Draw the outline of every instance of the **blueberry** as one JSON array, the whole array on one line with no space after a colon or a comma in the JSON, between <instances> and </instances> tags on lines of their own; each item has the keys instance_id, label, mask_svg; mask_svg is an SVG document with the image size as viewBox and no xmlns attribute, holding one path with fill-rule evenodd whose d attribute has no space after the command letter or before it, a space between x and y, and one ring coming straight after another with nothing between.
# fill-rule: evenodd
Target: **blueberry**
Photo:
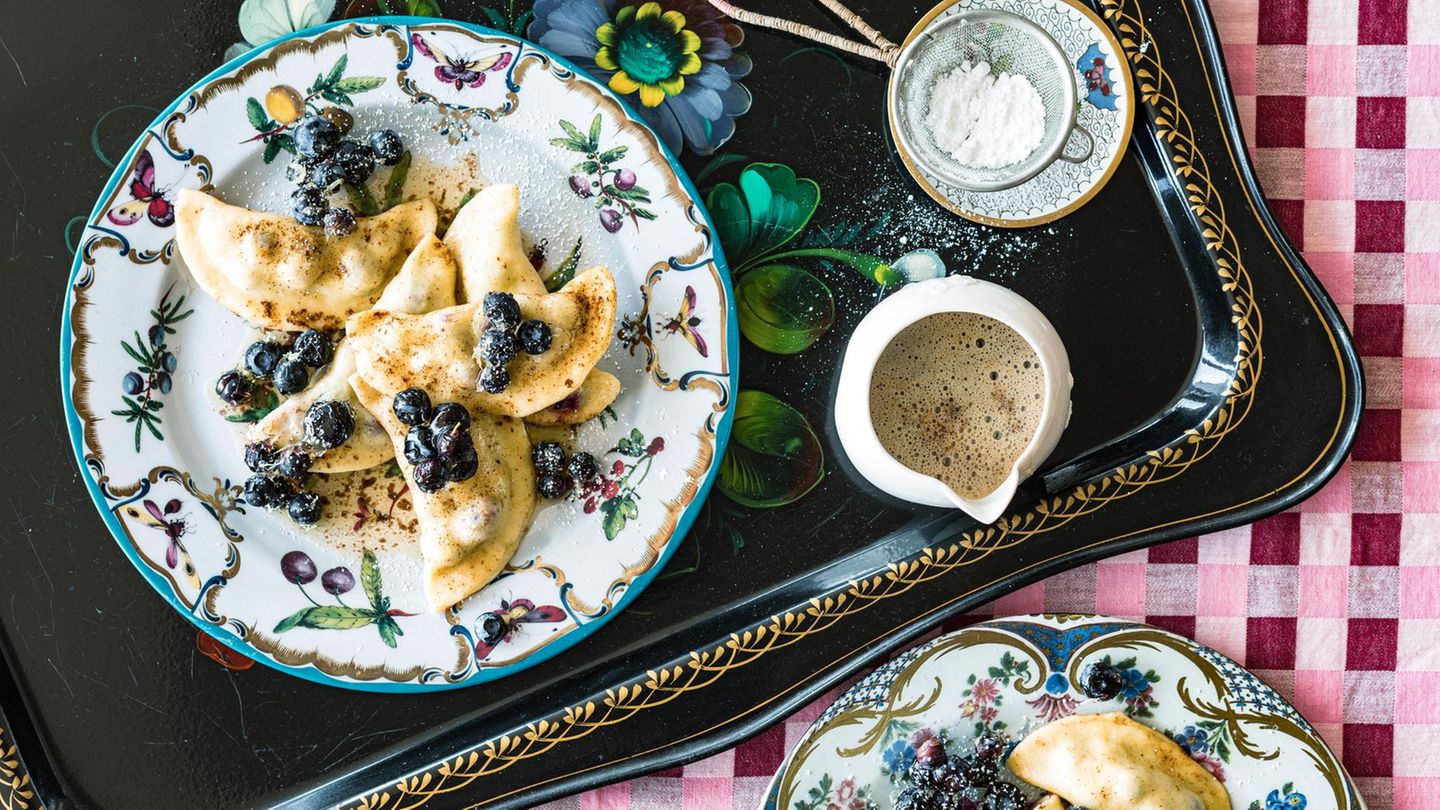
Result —
<instances>
[{"instance_id":1,"label":"blueberry","mask_svg":"<svg viewBox=\"0 0 1440 810\"><path fill-rule=\"evenodd\" d=\"M282 573L286 580L298 584L307 584L315 579L317 575L317 570L313 560L305 553L301 551L292 551L284 554L281 560Z\"/></svg>"},{"instance_id":2,"label":"blueberry","mask_svg":"<svg viewBox=\"0 0 1440 810\"><path fill-rule=\"evenodd\" d=\"M1128 683L1124 673L1110 663L1102 661L1091 664L1082 671L1080 679L1081 691L1088 697L1093 699L1108 700L1114 699Z\"/></svg>"},{"instance_id":3,"label":"blueberry","mask_svg":"<svg viewBox=\"0 0 1440 810\"><path fill-rule=\"evenodd\" d=\"M527 353L533 355L539 355L549 350L552 340L552 332L548 324L538 320L528 320L521 324L517 332L517 337L521 348Z\"/></svg>"},{"instance_id":4,"label":"blueberry","mask_svg":"<svg viewBox=\"0 0 1440 810\"><path fill-rule=\"evenodd\" d=\"M341 142L342 134L339 128L331 121L320 115L308 115L296 124L292 134L297 152L303 157L323 159L335 151Z\"/></svg>"},{"instance_id":5,"label":"blueberry","mask_svg":"<svg viewBox=\"0 0 1440 810\"><path fill-rule=\"evenodd\" d=\"M537 480L537 490L542 497L549 499L558 499L563 498L569 493L573 486L573 480L565 472L543 473Z\"/></svg>"},{"instance_id":6,"label":"blueberry","mask_svg":"<svg viewBox=\"0 0 1440 810\"><path fill-rule=\"evenodd\" d=\"M1006 744L1004 738L989 732L985 732L975 739L975 752L978 757L985 760L997 760L1004 752Z\"/></svg>"},{"instance_id":7,"label":"blueberry","mask_svg":"<svg viewBox=\"0 0 1440 810\"><path fill-rule=\"evenodd\" d=\"M353 589L356 581L354 576L349 569L343 566L339 566L328 570L321 575L321 581L323 589L333 595L339 596Z\"/></svg>"},{"instance_id":8,"label":"blueberry","mask_svg":"<svg viewBox=\"0 0 1440 810\"><path fill-rule=\"evenodd\" d=\"M435 450L429 429L423 425L418 425L410 428L406 435L404 443L404 454L407 461L413 465L435 457Z\"/></svg>"},{"instance_id":9,"label":"blueberry","mask_svg":"<svg viewBox=\"0 0 1440 810\"><path fill-rule=\"evenodd\" d=\"M287 180L298 186L303 185L307 185L312 171L313 163L298 158L289 163L286 167L285 174Z\"/></svg>"},{"instance_id":10,"label":"blueberry","mask_svg":"<svg viewBox=\"0 0 1440 810\"><path fill-rule=\"evenodd\" d=\"M301 187L291 194L292 214L301 225L316 226L322 223L324 214L328 207L328 203L323 192L318 189L307 187Z\"/></svg>"},{"instance_id":11,"label":"blueberry","mask_svg":"<svg viewBox=\"0 0 1440 810\"><path fill-rule=\"evenodd\" d=\"M446 482L443 466L437 459L427 459L414 465L412 472L412 477L416 486L421 492L430 493L438 491L444 487Z\"/></svg>"},{"instance_id":12,"label":"blueberry","mask_svg":"<svg viewBox=\"0 0 1440 810\"><path fill-rule=\"evenodd\" d=\"M936 784L936 770L939 765L944 764L943 761L935 763L923 761L918 759L907 768L905 776L910 784L926 789L933 788Z\"/></svg>"},{"instance_id":13,"label":"blueberry","mask_svg":"<svg viewBox=\"0 0 1440 810\"><path fill-rule=\"evenodd\" d=\"M482 643L492 646L499 643L505 633L506 627L504 620L497 614L492 612L484 615L477 626L479 637Z\"/></svg>"},{"instance_id":14,"label":"blueberry","mask_svg":"<svg viewBox=\"0 0 1440 810\"><path fill-rule=\"evenodd\" d=\"M263 440L246 445L244 451L244 461L247 468L251 471L257 473L265 472L274 468L277 463L279 453L271 442Z\"/></svg>"},{"instance_id":15,"label":"blueberry","mask_svg":"<svg viewBox=\"0 0 1440 810\"><path fill-rule=\"evenodd\" d=\"M412 387L401 391L396 394L392 402L392 409L396 417L405 425L413 427L422 425L432 417L432 407L430 398L426 392L419 388Z\"/></svg>"},{"instance_id":16,"label":"blueberry","mask_svg":"<svg viewBox=\"0 0 1440 810\"><path fill-rule=\"evenodd\" d=\"M273 382L277 391L283 395L294 395L304 390L309 383L309 376L308 371L303 363L297 360L283 360L275 368L273 375Z\"/></svg>"},{"instance_id":17,"label":"blueberry","mask_svg":"<svg viewBox=\"0 0 1440 810\"><path fill-rule=\"evenodd\" d=\"M519 306L513 295L503 292L491 292L485 296L482 306L483 313L490 322L490 327L504 331L512 331L519 325L521 314Z\"/></svg>"},{"instance_id":18,"label":"blueberry","mask_svg":"<svg viewBox=\"0 0 1440 810\"><path fill-rule=\"evenodd\" d=\"M296 495L289 500L287 507L288 513L292 520L302 525L313 525L319 521L322 515L322 509L320 496L312 492L303 492ZM329 577L329 572L325 575Z\"/></svg>"},{"instance_id":19,"label":"blueberry","mask_svg":"<svg viewBox=\"0 0 1440 810\"><path fill-rule=\"evenodd\" d=\"M342 237L354 232L356 225L356 217L350 209L338 206L329 208L325 213L322 220L326 234L335 237Z\"/></svg>"},{"instance_id":20,"label":"blueberry","mask_svg":"<svg viewBox=\"0 0 1440 810\"><path fill-rule=\"evenodd\" d=\"M382 130L371 134L368 139L369 146L377 158L386 165L392 166L399 162L403 153L403 143L399 135L391 130Z\"/></svg>"},{"instance_id":21,"label":"blueberry","mask_svg":"<svg viewBox=\"0 0 1440 810\"><path fill-rule=\"evenodd\" d=\"M989 791L981 805L982 810L1022 810L1027 806L1024 797L1017 785L1006 782L998 782Z\"/></svg>"},{"instance_id":22,"label":"blueberry","mask_svg":"<svg viewBox=\"0 0 1440 810\"><path fill-rule=\"evenodd\" d=\"M599 467L594 457L589 453L581 452L573 455L568 462L566 469L570 476L577 482L583 484L594 480L599 475Z\"/></svg>"},{"instance_id":23,"label":"blueberry","mask_svg":"<svg viewBox=\"0 0 1440 810\"><path fill-rule=\"evenodd\" d=\"M333 346L329 338L323 333L314 329L304 331L297 336L293 349L298 359L305 365L312 368L318 368L329 363L333 355Z\"/></svg>"},{"instance_id":24,"label":"blueberry","mask_svg":"<svg viewBox=\"0 0 1440 810\"><path fill-rule=\"evenodd\" d=\"M126 395L137 395L143 391L146 385L145 377L136 372L128 372L124 377L122 381L122 389Z\"/></svg>"},{"instance_id":25,"label":"blueberry","mask_svg":"<svg viewBox=\"0 0 1440 810\"><path fill-rule=\"evenodd\" d=\"M459 432L468 432L471 425L470 414L462 404L451 402L439 405L435 410L431 420L431 428L433 435L437 437L443 433L452 431Z\"/></svg>"},{"instance_id":26,"label":"blueberry","mask_svg":"<svg viewBox=\"0 0 1440 810\"><path fill-rule=\"evenodd\" d=\"M565 464L566 453L559 443L548 441L543 441L536 444L532 449L532 462L537 471L544 473L555 473L561 471Z\"/></svg>"},{"instance_id":27,"label":"blueberry","mask_svg":"<svg viewBox=\"0 0 1440 810\"><path fill-rule=\"evenodd\" d=\"M473 442L469 433L452 429L436 434L433 439L433 443L436 456L443 462L448 463L458 458L467 451L474 451Z\"/></svg>"},{"instance_id":28,"label":"blueberry","mask_svg":"<svg viewBox=\"0 0 1440 810\"><path fill-rule=\"evenodd\" d=\"M931 792L915 786L911 786L902 791L896 798L893 804L893 810L939 810L940 806Z\"/></svg>"},{"instance_id":29,"label":"blueberry","mask_svg":"<svg viewBox=\"0 0 1440 810\"><path fill-rule=\"evenodd\" d=\"M322 400L311 405L305 415L303 422L303 434L306 444L325 450L333 449L345 443L354 431L354 415L349 405L343 402L330 400Z\"/></svg>"},{"instance_id":30,"label":"blueberry","mask_svg":"<svg viewBox=\"0 0 1440 810\"><path fill-rule=\"evenodd\" d=\"M345 182L355 185L360 185L366 182L375 170L375 155L370 147L357 141L348 139L340 142L333 155L333 160L343 169Z\"/></svg>"},{"instance_id":31,"label":"blueberry","mask_svg":"<svg viewBox=\"0 0 1440 810\"><path fill-rule=\"evenodd\" d=\"M261 474L255 474L246 480L244 487L244 499L247 504L261 508L268 508L284 504L280 499L284 493L275 480Z\"/></svg>"},{"instance_id":32,"label":"blueberry","mask_svg":"<svg viewBox=\"0 0 1440 810\"><path fill-rule=\"evenodd\" d=\"M953 794L958 793L970 787L970 783L966 779L961 763L951 759L934 767L931 779L935 789Z\"/></svg>"},{"instance_id":33,"label":"blueberry","mask_svg":"<svg viewBox=\"0 0 1440 810\"><path fill-rule=\"evenodd\" d=\"M473 443L466 443L462 448L442 462L446 479L452 482L459 482L467 480L475 475L478 470L478 455Z\"/></svg>"},{"instance_id":34,"label":"blueberry","mask_svg":"<svg viewBox=\"0 0 1440 810\"><path fill-rule=\"evenodd\" d=\"M345 173L343 168L333 160L326 160L316 164L310 172L308 186L324 193L334 193L345 180Z\"/></svg>"},{"instance_id":35,"label":"blueberry","mask_svg":"<svg viewBox=\"0 0 1440 810\"><path fill-rule=\"evenodd\" d=\"M482 372L479 378L479 388L489 394L498 394L507 389L510 382L510 375L508 369L503 366L495 365L488 365Z\"/></svg>"},{"instance_id":36,"label":"blueberry","mask_svg":"<svg viewBox=\"0 0 1440 810\"><path fill-rule=\"evenodd\" d=\"M248 347L245 354L245 366L253 374L260 377L270 376L274 370L284 352L282 347L272 342L264 341L257 341Z\"/></svg>"},{"instance_id":37,"label":"blueberry","mask_svg":"<svg viewBox=\"0 0 1440 810\"><path fill-rule=\"evenodd\" d=\"M981 759L971 755L960 760L958 764L958 769L964 783L970 786L984 787L995 782L997 774L997 766L995 760Z\"/></svg>"},{"instance_id":38,"label":"blueberry","mask_svg":"<svg viewBox=\"0 0 1440 810\"><path fill-rule=\"evenodd\" d=\"M519 344L516 337L512 332L500 330L492 327L483 333L480 340L480 352L487 365L496 366L503 366L509 363L515 356L519 349Z\"/></svg>"},{"instance_id":39,"label":"blueberry","mask_svg":"<svg viewBox=\"0 0 1440 810\"><path fill-rule=\"evenodd\" d=\"M291 478L299 478L309 471L314 461L311 455L302 447L298 445L293 445L280 452L275 465L281 475Z\"/></svg>"},{"instance_id":40,"label":"blueberry","mask_svg":"<svg viewBox=\"0 0 1440 810\"><path fill-rule=\"evenodd\" d=\"M217 394L225 403L237 406L244 403L250 398L252 391L251 381L238 371L231 370L224 373L218 378L215 389Z\"/></svg>"}]
</instances>

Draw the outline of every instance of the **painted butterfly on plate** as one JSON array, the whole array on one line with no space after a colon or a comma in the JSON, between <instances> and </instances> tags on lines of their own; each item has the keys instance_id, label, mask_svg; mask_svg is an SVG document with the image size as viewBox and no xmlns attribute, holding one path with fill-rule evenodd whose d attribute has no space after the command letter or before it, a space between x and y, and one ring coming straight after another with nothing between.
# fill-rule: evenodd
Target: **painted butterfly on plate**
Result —
<instances>
[{"instance_id":1,"label":"painted butterfly on plate","mask_svg":"<svg viewBox=\"0 0 1440 810\"><path fill-rule=\"evenodd\" d=\"M478 87L484 84L487 72L498 72L508 67L513 59L513 52L506 51L482 58L453 58L447 55L436 45L423 39L420 34L416 33L412 35L412 43L419 52L438 63L434 70L434 75L441 81L453 85L457 91L467 86Z\"/></svg>"},{"instance_id":2,"label":"painted butterfly on plate","mask_svg":"<svg viewBox=\"0 0 1440 810\"><path fill-rule=\"evenodd\" d=\"M499 610L485 613L477 619L475 649L477 662L485 660L496 646L510 639L519 623L557 623L567 620L563 609L554 605L537 606L529 599L517 599L512 602L502 599Z\"/></svg>"},{"instance_id":3,"label":"painted butterfly on plate","mask_svg":"<svg viewBox=\"0 0 1440 810\"><path fill-rule=\"evenodd\" d=\"M696 293L693 287L687 285L681 307L677 314L661 327L672 334L680 334L691 344L702 357L708 357L708 346L698 330L701 319L692 314L696 304Z\"/></svg>"},{"instance_id":4,"label":"painted butterfly on plate","mask_svg":"<svg viewBox=\"0 0 1440 810\"><path fill-rule=\"evenodd\" d=\"M147 499L142 502L144 511L135 508L134 504L124 507L126 515L142 524L163 532L169 541L165 556L166 566L172 570L181 564L181 570L193 588L199 589L200 583L194 565L180 538L189 532L190 528L185 517L178 514L182 506L180 499L171 499L161 508L155 501Z\"/></svg>"},{"instance_id":5,"label":"painted butterfly on plate","mask_svg":"<svg viewBox=\"0 0 1440 810\"><path fill-rule=\"evenodd\" d=\"M123 226L135 223L145 214L156 227L167 227L175 222L174 205L165 197L169 189L158 189L155 185L155 163L148 151L142 151L139 156L129 186L131 201L112 207L105 216L112 223Z\"/></svg>"}]
</instances>

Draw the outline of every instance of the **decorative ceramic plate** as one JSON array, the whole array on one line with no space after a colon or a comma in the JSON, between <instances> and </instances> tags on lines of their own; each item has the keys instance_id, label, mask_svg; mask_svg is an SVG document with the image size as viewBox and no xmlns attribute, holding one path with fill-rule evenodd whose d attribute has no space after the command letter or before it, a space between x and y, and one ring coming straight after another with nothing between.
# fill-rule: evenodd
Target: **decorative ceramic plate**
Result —
<instances>
[{"instance_id":1,"label":"decorative ceramic plate","mask_svg":"<svg viewBox=\"0 0 1440 810\"><path fill-rule=\"evenodd\" d=\"M308 31L242 56L204 79L165 110L122 160L88 220L74 267L61 350L70 433L92 495L119 545L145 578L184 616L245 655L311 680L363 689L411 692L479 683L515 672L579 642L627 604L657 574L689 526L713 478L727 436L735 382L736 331L727 271L697 193L656 139L609 91L530 43L477 26L429 21L423 24L348 23ZM521 226L534 241L542 272L601 264L611 268L620 291L618 337L600 366L620 377L624 391L610 410L578 431L577 445L603 455L604 480L588 495L542 507L510 566L491 584L446 614L426 614L403 478L382 468L329 489L322 529L303 531L281 514L246 507L241 498L243 426L218 415L212 385L250 339L248 327L195 287L175 249L172 203L179 188L210 186L229 203L285 211L291 126L298 107L348 109L361 132L386 127L398 130L415 157L404 187L454 205L467 190L488 182L515 182L521 187ZM572 176L634 173L623 197L579 196ZM475 628L482 615L506 613L512 626L499 645L477 649ZM306 556L282 571L282 557L295 550Z\"/></svg>"},{"instance_id":2,"label":"decorative ceramic plate","mask_svg":"<svg viewBox=\"0 0 1440 810\"><path fill-rule=\"evenodd\" d=\"M914 760L917 743L936 734L968 739L987 731L1020 737L1034 728L1072 714L1120 711L1176 740L1226 787L1235 810L1280 810L1305 807L1360 808L1365 807L1339 761L1308 722L1276 692L1230 659L1194 641L1145 625L1088 615L1043 615L990 621L933 639L899 655L850 688L818 718L777 773L762 807L767 809L863 808L867 799L883 810L890 807L904 769ZM1129 683L1114 700L1088 700L1074 684L1085 665L1104 661L1121 669Z\"/></svg>"},{"instance_id":3,"label":"decorative ceramic plate","mask_svg":"<svg viewBox=\"0 0 1440 810\"><path fill-rule=\"evenodd\" d=\"M1046 223L1065 216L1091 199L1110 180L1126 150L1135 115L1131 69L1114 34L1095 13L1076 0L951 0L932 9L913 27L906 44L936 20L972 8L1000 9L1028 18L1049 33L1075 66L1079 97L1076 122L1094 137L1094 147L1088 158L1078 164L1057 160L1038 175L1013 188L989 192L968 191L954 187L941 178L920 168L897 142L896 148L911 174L928 195L954 213L974 221L1002 227L1022 227ZM1084 144L1083 136L1072 135L1070 151Z\"/></svg>"}]
</instances>

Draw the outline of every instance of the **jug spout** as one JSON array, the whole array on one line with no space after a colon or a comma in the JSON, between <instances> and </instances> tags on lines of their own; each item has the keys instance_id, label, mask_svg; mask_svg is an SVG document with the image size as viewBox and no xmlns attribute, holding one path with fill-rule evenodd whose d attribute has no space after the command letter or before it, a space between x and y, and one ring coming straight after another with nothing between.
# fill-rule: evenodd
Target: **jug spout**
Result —
<instances>
[{"instance_id":1,"label":"jug spout","mask_svg":"<svg viewBox=\"0 0 1440 810\"><path fill-rule=\"evenodd\" d=\"M1009 505L1019 485L1020 477L1018 466L1012 468L1008 476L991 492L979 498L965 498L946 488L950 493L954 506L984 524L993 523L1003 514Z\"/></svg>"}]
</instances>

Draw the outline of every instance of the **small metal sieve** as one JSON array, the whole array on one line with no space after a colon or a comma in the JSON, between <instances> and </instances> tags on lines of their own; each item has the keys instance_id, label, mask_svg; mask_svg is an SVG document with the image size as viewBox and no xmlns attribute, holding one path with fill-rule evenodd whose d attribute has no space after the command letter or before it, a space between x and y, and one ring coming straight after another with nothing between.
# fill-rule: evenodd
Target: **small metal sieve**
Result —
<instances>
[{"instance_id":1,"label":"small metal sieve","mask_svg":"<svg viewBox=\"0 0 1440 810\"><path fill-rule=\"evenodd\" d=\"M708 0L714 7L739 21L781 30L885 63L892 68L887 99L890 129L900 148L921 170L935 175L962 191L995 191L1013 187L1033 178L1058 159L1079 164L1093 155L1095 140L1076 120L1078 94L1076 73L1062 49L1041 27L1020 15L993 9L957 9L938 16L912 35L904 49L887 39L838 0L819 0L872 44L864 45L793 21L762 15L735 6L727 0ZM966 62L988 62L993 72L1025 76L1038 92L1045 108L1044 138L1028 157L1000 168L978 168L963 164L938 145L926 121L928 103L936 81ZM1084 150L1072 154L1066 150L1074 134L1084 137Z\"/></svg>"},{"instance_id":2,"label":"small metal sieve","mask_svg":"<svg viewBox=\"0 0 1440 810\"><path fill-rule=\"evenodd\" d=\"M1078 92L1074 70L1058 44L1039 26L1019 15L992 9L968 9L939 17L918 33L898 55L888 90L891 129L896 139L918 164L957 188L974 191L994 191L1016 186L1034 177L1058 159L1078 163L1089 158L1094 148L1093 136L1076 122ZM937 81L964 63L988 62L993 73L1007 73L1024 76L1037 91L1045 108L1044 135L1038 146L1026 157L1002 168L980 168L962 164L938 144L926 120L931 95ZM1071 155L1066 150L1073 132L1084 136L1083 150Z\"/></svg>"}]
</instances>

